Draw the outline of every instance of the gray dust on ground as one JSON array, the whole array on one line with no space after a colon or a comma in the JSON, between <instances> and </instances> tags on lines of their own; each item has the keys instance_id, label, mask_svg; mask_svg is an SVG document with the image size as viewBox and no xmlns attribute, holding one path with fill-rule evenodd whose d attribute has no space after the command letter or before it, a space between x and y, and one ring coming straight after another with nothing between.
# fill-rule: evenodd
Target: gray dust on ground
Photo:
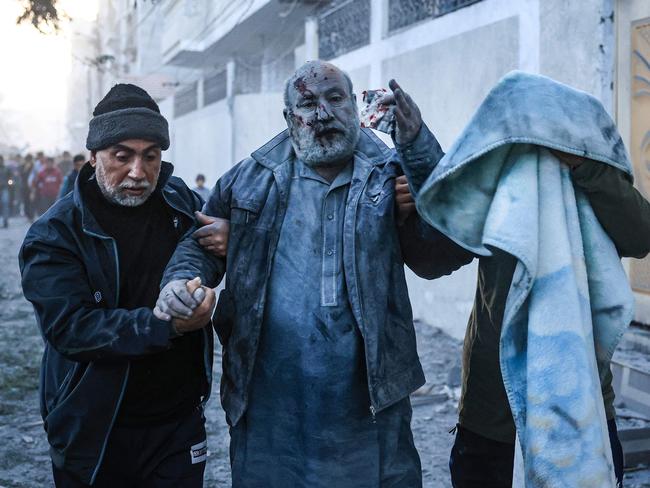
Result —
<instances>
[{"instance_id":1,"label":"gray dust on ground","mask_svg":"<svg viewBox=\"0 0 650 488\"><path fill-rule=\"evenodd\" d=\"M31 305L22 297L17 257L19 248L28 225L24 219L13 219L8 229L0 229L0 321L4 338L0 345L0 488L19 487L40 488L53 486L48 448L39 412L38 391L39 364L43 346ZM412 396L413 410L412 425L415 441L421 456L425 488L450 488L448 462L453 436L449 432L456 423L456 408L460 387L460 359L461 343L430 324L416 323L419 353L428 383ZM220 347L216 347L213 395L206 408L209 451L205 477L205 487L230 487L228 452L229 437L228 430L218 399L221 355ZM647 470L631 473L626 479L628 488L650 487L650 477Z\"/></svg>"}]
</instances>

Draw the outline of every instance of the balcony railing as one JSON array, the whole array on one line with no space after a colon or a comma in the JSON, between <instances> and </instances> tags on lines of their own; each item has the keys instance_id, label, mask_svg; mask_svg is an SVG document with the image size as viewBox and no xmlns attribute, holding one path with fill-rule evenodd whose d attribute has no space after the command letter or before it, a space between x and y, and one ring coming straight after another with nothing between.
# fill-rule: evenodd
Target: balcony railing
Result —
<instances>
[{"instance_id":1,"label":"balcony railing","mask_svg":"<svg viewBox=\"0 0 650 488\"><path fill-rule=\"evenodd\" d=\"M196 110L198 106L198 82L193 82L188 86L177 91L174 97L174 117L176 118Z\"/></svg>"},{"instance_id":2,"label":"balcony railing","mask_svg":"<svg viewBox=\"0 0 650 488\"><path fill-rule=\"evenodd\" d=\"M481 1L482 0L389 0L389 14L388 31L390 33L424 20L440 17L459 9Z\"/></svg>"},{"instance_id":3,"label":"balcony railing","mask_svg":"<svg viewBox=\"0 0 650 488\"><path fill-rule=\"evenodd\" d=\"M204 106L215 103L227 97L227 74L225 70L220 71L205 77L203 81L203 102Z\"/></svg>"},{"instance_id":4,"label":"balcony railing","mask_svg":"<svg viewBox=\"0 0 650 488\"><path fill-rule=\"evenodd\" d=\"M319 57L326 60L334 58L353 50L366 45L370 43L370 0L349 0L348 1L330 2L330 8L322 12L318 17L319 47Z\"/></svg>"}]
</instances>

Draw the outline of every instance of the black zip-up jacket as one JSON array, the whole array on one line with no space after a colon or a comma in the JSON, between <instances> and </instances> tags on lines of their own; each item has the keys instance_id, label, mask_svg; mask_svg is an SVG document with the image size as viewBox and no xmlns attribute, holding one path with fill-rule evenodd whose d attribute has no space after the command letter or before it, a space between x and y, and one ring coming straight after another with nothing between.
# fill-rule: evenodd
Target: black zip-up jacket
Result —
<instances>
[{"instance_id":1,"label":"black zip-up jacket","mask_svg":"<svg viewBox=\"0 0 650 488\"><path fill-rule=\"evenodd\" d=\"M88 163L82 169L72 192L61 199L33 224L26 235L19 257L24 296L32 303L45 343L41 367L40 388L41 411L53 461L57 467L72 473L85 483L92 484L100 467L107 441L118 412L127 382L131 358L168 349L174 334L170 323L157 319L149 308L118 309L119 289L119 265L116 242L103 232L82 200L82 189L95 171ZM193 230L194 210L200 210L203 201L179 179L172 176L173 166L163 161L158 186L175 220L179 222L178 241ZM203 329L203 351L208 390L202 402L207 400L211 383L213 336L210 326Z\"/></svg>"}]
</instances>

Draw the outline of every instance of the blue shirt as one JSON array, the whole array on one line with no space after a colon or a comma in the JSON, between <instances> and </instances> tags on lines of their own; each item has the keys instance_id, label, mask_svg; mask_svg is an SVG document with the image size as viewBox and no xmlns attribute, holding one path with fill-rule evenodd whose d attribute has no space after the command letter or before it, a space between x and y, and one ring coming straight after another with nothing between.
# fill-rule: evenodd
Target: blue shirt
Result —
<instances>
[{"instance_id":1,"label":"blue shirt","mask_svg":"<svg viewBox=\"0 0 650 488\"><path fill-rule=\"evenodd\" d=\"M235 449L245 449L246 467L239 473L236 460L233 467L233 483L240 482L245 486L318 486L378 486L379 463L378 438L370 408L363 343L349 304L343 269L343 221L353 165L349 165L330 183L299 160L294 165L287 212L283 223L269 283L266 312L252 380L245 432L238 433L246 440L233 438Z\"/></svg>"}]
</instances>

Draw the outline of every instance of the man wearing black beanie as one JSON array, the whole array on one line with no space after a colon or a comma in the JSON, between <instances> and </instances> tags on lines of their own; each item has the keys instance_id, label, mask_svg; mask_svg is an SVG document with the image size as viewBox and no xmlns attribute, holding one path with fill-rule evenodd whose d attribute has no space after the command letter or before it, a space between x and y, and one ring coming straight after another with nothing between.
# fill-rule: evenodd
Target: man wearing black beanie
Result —
<instances>
[{"instance_id":1,"label":"man wearing black beanie","mask_svg":"<svg viewBox=\"0 0 650 488\"><path fill-rule=\"evenodd\" d=\"M186 317L163 321L153 314L162 273L179 240L194 227L194 212L201 209L202 201L178 178L171 176L174 166L161 160L161 152L169 147L168 126L155 101L142 89L134 85L122 84L114 86L94 110L86 142L92 158L81 169L73 191L54 204L29 230L19 254L24 295L33 305L45 342L40 381L41 410L52 456L54 480L57 487L201 487L207 448L202 407L210 393L213 338L209 322L215 304L214 290L201 286L199 279L190 281L179 297L190 306Z\"/></svg>"}]
</instances>

